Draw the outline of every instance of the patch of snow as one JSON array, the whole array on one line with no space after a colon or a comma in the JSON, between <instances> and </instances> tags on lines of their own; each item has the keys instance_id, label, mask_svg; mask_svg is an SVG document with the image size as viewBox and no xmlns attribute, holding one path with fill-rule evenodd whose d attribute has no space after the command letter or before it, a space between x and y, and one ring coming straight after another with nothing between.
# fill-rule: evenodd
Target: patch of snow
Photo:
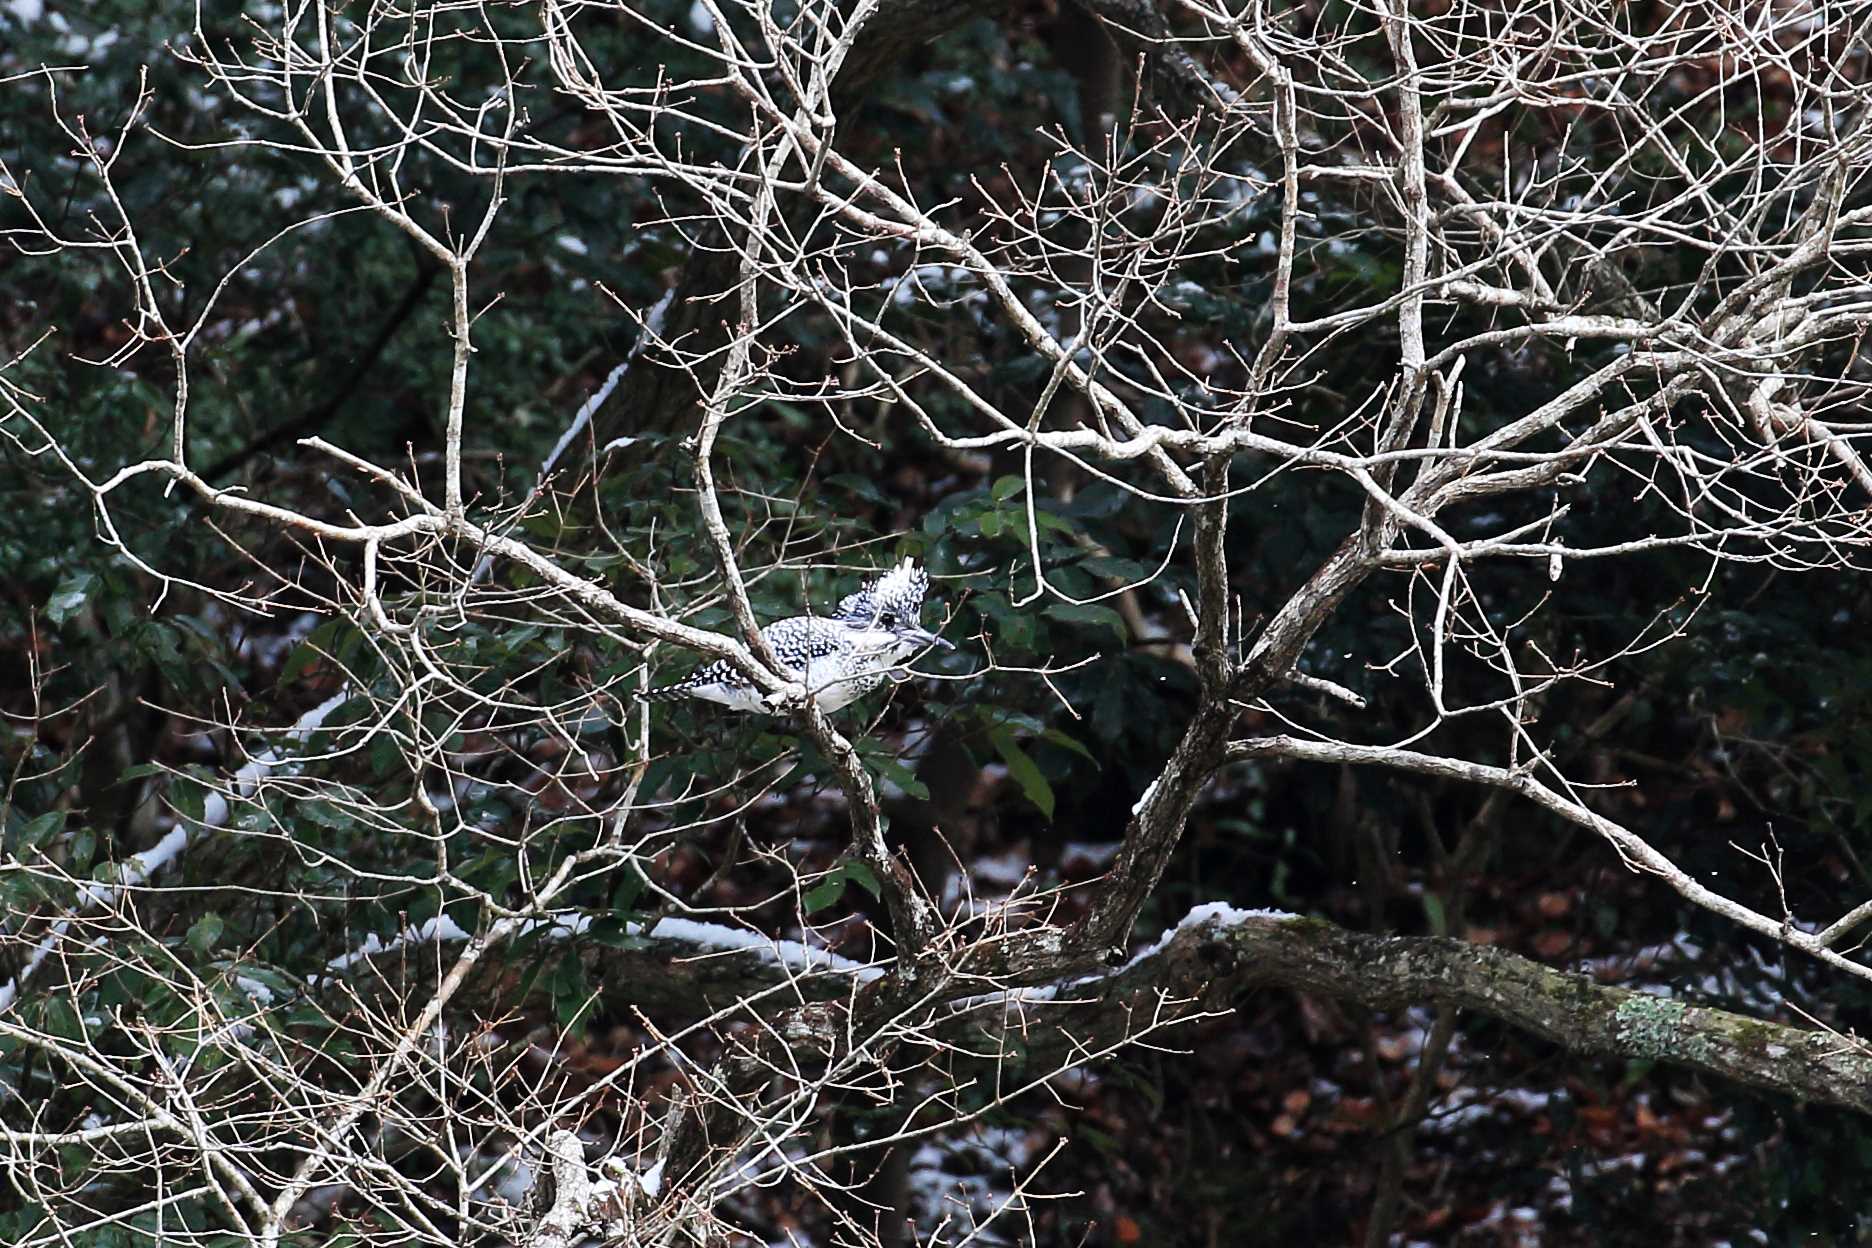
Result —
<instances>
[{"instance_id":1,"label":"patch of snow","mask_svg":"<svg viewBox=\"0 0 1872 1248\"><path fill-rule=\"evenodd\" d=\"M878 966L859 962L827 950L813 948L793 940L776 940L761 933L719 924L667 917L657 923L649 934L649 939L671 939L725 952L746 950L765 954L784 967L801 972L827 972L853 975L863 983L882 977L884 970ZM626 926L633 935L642 934L639 925L633 923Z\"/></svg>"},{"instance_id":2,"label":"patch of snow","mask_svg":"<svg viewBox=\"0 0 1872 1248\"><path fill-rule=\"evenodd\" d=\"M1219 902L1196 905L1174 926L1165 930L1153 943L1135 953L1122 965L1111 970L1049 984L1004 990L960 999L951 1003L949 1008L956 1013L992 1006L1006 1010L1058 1000L1073 1001L1091 999L1068 995L1095 989L1101 984L1120 975L1162 951L1179 932L1188 927L1213 920L1221 926L1233 926L1248 921L1263 919L1287 919L1299 917L1290 912L1273 909L1241 909Z\"/></svg>"},{"instance_id":3,"label":"patch of snow","mask_svg":"<svg viewBox=\"0 0 1872 1248\"><path fill-rule=\"evenodd\" d=\"M353 950L328 961L325 967L330 974L342 973L358 963L378 954L429 943L446 943L468 940L470 934L445 913L432 917L421 924L408 927L386 942L377 933L369 933Z\"/></svg>"},{"instance_id":4,"label":"patch of snow","mask_svg":"<svg viewBox=\"0 0 1872 1248\"><path fill-rule=\"evenodd\" d=\"M964 1232L967 1241L987 1245L1001 1245L1009 1243L986 1224L1005 1209L1018 1208L1020 1197L1013 1189L1011 1172L996 1175L951 1173L943 1167L961 1149L945 1149L925 1144L913 1154L909 1167L908 1180L909 1194L920 1226L946 1225L950 1230Z\"/></svg>"},{"instance_id":5,"label":"patch of snow","mask_svg":"<svg viewBox=\"0 0 1872 1248\"><path fill-rule=\"evenodd\" d=\"M523 1205L534 1184L535 1178L533 1169L518 1157L497 1172L494 1181L495 1192L509 1203L518 1206Z\"/></svg>"},{"instance_id":6,"label":"patch of snow","mask_svg":"<svg viewBox=\"0 0 1872 1248\"><path fill-rule=\"evenodd\" d=\"M689 945L715 952L755 952L793 972L845 974L867 983L884 975L884 968L791 940L778 940L748 929L675 917L665 917L646 934L643 925L633 922L624 925L628 935ZM342 973L368 958L407 947L433 943L452 943L468 940L471 934L446 915L439 915L419 925L413 925L387 940L372 932L354 949L327 962L328 973ZM511 933L517 938L541 932L545 939L560 941L582 935L591 928L591 915L575 911L564 911L519 922Z\"/></svg>"},{"instance_id":7,"label":"patch of snow","mask_svg":"<svg viewBox=\"0 0 1872 1248\"><path fill-rule=\"evenodd\" d=\"M991 884L1011 889L1023 881L1032 865L1030 852L1017 847L1000 854L979 856L970 863L970 875L974 882Z\"/></svg>"},{"instance_id":8,"label":"patch of snow","mask_svg":"<svg viewBox=\"0 0 1872 1248\"><path fill-rule=\"evenodd\" d=\"M249 633L242 636L236 651L243 657L253 659L267 666L273 666L282 660L290 649L304 640L325 619L318 612L306 611L297 615L282 633L257 635Z\"/></svg>"},{"instance_id":9,"label":"patch of snow","mask_svg":"<svg viewBox=\"0 0 1872 1248\"><path fill-rule=\"evenodd\" d=\"M1179 932L1186 928L1213 920L1219 926L1234 926L1250 920L1296 918L1293 913L1276 909L1241 909L1222 902L1211 902L1195 906L1174 926L1165 930L1152 944L1132 955L1114 975L1135 966L1142 961L1161 952Z\"/></svg>"},{"instance_id":10,"label":"patch of snow","mask_svg":"<svg viewBox=\"0 0 1872 1248\"><path fill-rule=\"evenodd\" d=\"M1103 867L1113 861L1122 847L1122 841L1099 842L1095 843L1069 841L1062 847L1061 861L1084 860L1094 867Z\"/></svg>"},{"instance_id":11,"label":"patch of snow","mask_svg":"<svg viewBox=\"0 0 1872 1248\"><path fill-rule=\"evenodd\" d=\"M1443 1100L1443 1106L1430 1114L1419 1127L1423 1133L1437 1135L1447 1135L1497 1117L1530 1116L1547 1111L1552 1101L1552 1093L1542 1090L1519 1088L1484 1090L1466 1086L1455 1089Z\"/></svg>"},{"instance_id":12,"label":"patch of snow","mask_svg":"<svg viewBox=\"0 0 1872 1248\"><path fill-rule=\"evenodd\" d=\"M180 823L149 849L128 856L117 870L114 881L89 884L78 893L75 905L79 911L111 907L125 891L138 887L184 852L196 829ZM68 933L75 918L66 917L53 923L15 977L0 986L0 1013L8 1009L19 994L20 984L38 969ZM240 796L249 793L281 760L276 752L268 749L234 772L230 787ZM301 742L322 725L325 719L352 696L344 690L304 714L287 733L290 740ZM225 826L230 814L227 798L214 791L205 798L202 827Z\"/></svg>"},{"instance_id":13,"label":"patch of snow","mask_svg":"<svg viewBox=\"0 0 1872 1248\"><path fill-rule=\"evenodd\" d=\"M270 986L258 980L244 976L235 976L235 984L250 1000L263 1007L271 1005L275 999L275 994Z\"/></svg>"}]
</instances>

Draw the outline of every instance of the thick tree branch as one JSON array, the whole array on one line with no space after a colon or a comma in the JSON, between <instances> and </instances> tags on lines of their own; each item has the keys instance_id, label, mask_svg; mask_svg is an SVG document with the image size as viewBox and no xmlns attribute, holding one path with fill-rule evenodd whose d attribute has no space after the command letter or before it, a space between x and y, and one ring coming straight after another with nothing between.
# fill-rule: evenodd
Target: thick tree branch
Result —
<instances>
[{"instance_id":1,"label":"thick tree branch","mask_svg":"<svg viewBox=\"0 0 1872 1248\"><path fill-rule=\"evenodd\" d=\"M1194 996L1213 1008L1255 987L1284 987L1386 1010L1429 1002L1475 1011L1578 1052L1667 1063L1728 1081L1808 1100L1872 1113L1872 1056L1859 1044L1828 1032L1793 1027L1596 982L1588 976L1560 971L1500 949L1445 938L1376 936L1347 930L1321 920L1234 912L1203 914L1198 910L1157 950L1113 978L1099 1005L1105 1010L1149 992ZM1085 1021L1064 1017L1058 1025L1069 1034Z\"/></svg>"},{"instance_id":2,"label":"thick tree branch","mask_svg":"<svg viewBox=\"0 0 1872 1248\"><path fill-rule=\"evenodd\" d=\"M937 1033L982 1053L1019 1052L1027 1063L1052 1063L1069 1051L1109 1044L1148 1017L1158 1025L1224 1009L1256 988L1286 988L1382 1010L1434 1003L1479 1013L1574 1051L1671 1064L1758 1089L1872 1113L1872 1052L1836 1034L1770 1022L1598 982L1589 976L1550 967L1502 949L1443 938L1375 936L1312 918L1201 905L1146 952L1111 973L959 1001ZM694 986L697 965L650 950L629 959L603 958L606 1000L668 1001ZM729 994L781 983L794 974L772 960L738 954L723 961L719 991ZM841 996L840 976L831 973L806 981L828 1001ZM659 977L679 981L673 992L656 986ZM853 1033L867 1034L862 1020L853 1019Z\"/></svg>"}]
</instances>

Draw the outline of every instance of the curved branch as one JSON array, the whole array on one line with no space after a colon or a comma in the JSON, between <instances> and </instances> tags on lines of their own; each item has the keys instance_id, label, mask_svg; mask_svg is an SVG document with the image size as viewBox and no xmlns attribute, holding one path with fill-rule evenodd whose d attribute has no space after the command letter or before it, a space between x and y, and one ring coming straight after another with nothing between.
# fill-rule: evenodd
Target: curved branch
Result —
<instances>
[{"instance_id":1,"label":"curved branch","mask_svg":"<svg viewBox=\"0 0 1872 1248\"><path fill-rule=\"evenodd\" d=\"M1612 844L1629 867L1658 875L1686 900L1757 933L1811 955L1862 979L1872 979L1872 966L1852 960L1829 946L1845 932L1837 924L1818 935L1796 926L1792 915L1776 920L1707 888L1635 833L1536 779L1528 768L1551 765L1540 759L1524 768L1509 769L1397 748L1274 736L1230 744L1227 754L1231 761L1276 757L1331 763L1376 765L1450 779L1462 780L1518 793L1562 818L1600 834Z\"/></svg>"}]
</instances>

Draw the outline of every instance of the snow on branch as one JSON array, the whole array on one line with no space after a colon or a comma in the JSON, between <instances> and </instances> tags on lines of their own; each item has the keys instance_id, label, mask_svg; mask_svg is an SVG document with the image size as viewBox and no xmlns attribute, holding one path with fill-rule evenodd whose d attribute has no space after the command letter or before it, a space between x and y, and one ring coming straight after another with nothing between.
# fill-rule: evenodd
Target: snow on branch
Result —
<instances>
[{"instance_id":1,"label":"snow on branch","mask_svg":"<svg viewBox=\"0 0 1872 1248\"><path fill-rule=\"evenodd\" d=\"M25 983L53 952L69 932L75 919L83 913L112 908L127 891L137 888L184 854L204 829L225 827L230 815L229 799L220 792L210 792L204 801L202 818L198 825L178 818L173 826L153 847L128 856L117 868L111 882L87 884L78 891L73 914L54 920L16 975L0 987L0 1011L5 1011L17 998ZM289 760L276 749L267 749L236 770L228 780L228 791L241 798L251 795L263 779ZM302 744L321 728L327 717L352 697L349 692L339 692L307 711L286 731L287 742Z\"/></svg>"}]
</instances>

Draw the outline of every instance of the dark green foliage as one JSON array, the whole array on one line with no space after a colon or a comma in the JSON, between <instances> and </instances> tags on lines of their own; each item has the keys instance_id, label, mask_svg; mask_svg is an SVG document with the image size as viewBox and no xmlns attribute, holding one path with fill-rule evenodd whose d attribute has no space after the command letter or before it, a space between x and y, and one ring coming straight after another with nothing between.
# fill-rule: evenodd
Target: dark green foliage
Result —
<instances>
[{"instance_id":1,"label":"dark green foliage","mask_svg":"<svg viewBox=\"0 0 1872 1248\"><path fill-rule=\"evenodd\" d=\"M356 558L252 520L216 516L150 476L112 496L112 533L37 430L0 440L0 703L7 712L0 912L60 914L173 825L200 825L212 785L245 761L220 723L285 725L348 683L360 693L327 720L358 748L296 769L294 791L239 804L103 946L76 950L59 973L72 992L33 994L14 1007L18 1023L124 1054L133 1023L153 1027L167 1057L217 1071L216 1027L249 1025L281 1063L341 1072L355 1042L326 969L344 953L444 921L475 934L564 861L614 832L563 759L581 749L630 771L619 733L630 688L680 677L696 656L613 643L577 614L523 600L534 574L503 562L469 612L425 618L421 640L463 680L460 699L423 703L344 590ZM935 578L927 621L960 648L917 664L935 679L872 695L843 718L898 828L929 807L972 802L904 744L936 724L975 774L996 766L973 850L1011 853L1048 885L1073 882L1068 845L1113 843L1190 718L1190 524L1079 465L941 453L902 406L816 399L851 354L843 327L809 307L774 327L774 389L737 410L716 447L724 510L760 619L826 608L870 570L910 556ZM148 108L123 138L116 184L146 254L168 266L158 298L173 327L205 326L191 354L187 457L206 477L334 519L382 511L387 497L297 445L311 435L436 485L449 362L447 279L433 259L350 201L314 161L264 146L203 147L264 126L213 100L175 54L196 47L187 7L120 0L26 25L0 11L0 78L45 61L90 68L0 87L0 156L69 237L92 242L113 210L51 110L115 144L147 69ZM1537 709L1557 761L1608 786L1594 798L1723 891L1769 913L1840 914L1872 891L1872 672L1859 579L1808 580L1679 548L1564 568L1502 562L1475 575L1487 619L1505 628L1546 607L1513 641L1564 661L1616 651L1635 635L1683 635L1556 692ZM1613 956L1683 935L1699 953L1658 973L1681 993L1753 1008L1801 1007L1864 1028L1865 988L1780 956L1618 870L1609 849L1522 807L1493 815L1472 854L1456 845L1482 804L1474 791L1412 778L1256 765L1223 773L1143 917L1147 935L1202 901L1281 906L1376 928L1554 944L1563 959ZM679 219L703 207L642 178L522 177L472 274L480 293L465 453L475 514L515 519L514 533L637 606L659 605L693 626L732 633L713 554L701 539L685 422L654 428L609 411L631 448L573 444L539 504L513 517L570 418L640 338L629 315L655 306L693 252ZM1705 1210L1711 1235L1854 1243L1872 1138L1864 1122L1500 1041L1492 1023L1466 1023L1467 1079L1556 1084L1545 1135L1485 1124L1430 1146L1510 1201L1539 1201L1565 1175L1573 1204L1549 1242L1652 1243L1681 1208ZM1138 1210L1167 1199L1147 1242L1190 1243L1205 1210L1268 1228L1266 1243L1343 1239L1360 1163L1253 1135L1315 1077L1355 1088L1362 1055L1337 1022L1298 1024L1286 999L1277 1017L1247 1018L1255 1049L1214 1036L1207 1067L1121 1066L1095 1120L1075 1123L1066 1189L1110 1181ZM823 809L832 768L788 721L660 709L640 783L649 818L673 834L657 887L713 886L790 938L795 922L867 924L882 890ZM844 151L993 239L988 176L1043 198L1067 176L1050 134L1077 130L1076 83L1017 25L982 18L913 58L840 119ZM166 451L175 371L160 345L129 350L134 298L108 251L3 252L0 342L8 373L77 469L94 480ZM1035 406L1053 370L966 280L899 240L843 236L801 211L787 220L848 270L880 327L951 365L1004 412ZM1128 306L1155 336L1214 349L1216 386L1233 386L1268 321L1264 247L1283 205L1274 190L1216 209L1211 253L1178 260L1161 304ZM1289 471L1231 503L1228 549L1246 641L1356 523L1365 498L1342 479ZM492 999L578 1037L629 1021L598 998L589 948L636 952L660 900L643 873L584 879L566 899L595 920L582 942L516 938ZM1634 1141L1592 1140L1567 1080L1608 1101L1682 1093L1716 1101L1757 1172L1660 1192L1603 1160ZM1416 634L1396 605L1429 583L1401 569L1373 578L1319 634L1302 667L1363 694L1370 712L1318 711L1362 740L1398 741L1421 727L1421 688L1371 658L1406 653ZM1665 511L1607 466L1490 515L1454 509L1442 519L1460 539L1571 507L1551 532L1580 548L1651 530ZM1396 287L1403 253L1352 200L1306 214L1302 299L1324 312ZM1469 421L1527 409L1613 357L1589 343L1567 356L1499 357L1469 380ZM1396 343L1339 342L1314 362L1334 388L1301 392L1282 420L1325 429L1390 374ZM29 1047L0 1035L0 1091L69 1124L90 1111ZM464 221L486 201L487 182L418 153L407 179ZM525 125L576 147L592 123L531 65ZM667 55L635 21L593 10L589 46L620 65ZM1438 728L1436 749L1505 764L1500 723L1473 717ZM42 1219L20 1183L0 1194L0 1242L28 1235ZM1662 297L1686 292L1697 270L1665 251L1639 279ZM596 687L613 699L548 731L513 707L574 707ZM1475 656L1452 661L1451 698L1484 697L1491 675ZM741 839L803 865L798 910L773 859L728 858ZM1738 856L1769 839L1791 869L1736 877ZM1135 158L1174 181L1203 138ZM1024 297L1048 286L1016 242L1002 252ZM473 758L474 782L432 786L440 753ZM149 1243L162 1228L140 1217L86 1244ZM437 587L387 572L393 606L429 602ZM193 1200L164 1215L206 1232L220 1215ZM925 410L940 423L964 414L953 392L931 388ZM263 599L271 613L238 613L197 586ZM433 71L469 79L487 71L472 49ZM632 9L679 28L689 7L670 0ZM1062 1244L1092 1230L1077 1209L1053 1224ZM284 734L240 737L242 750L296 749ZM698 128L698 160L737 158ZM25 229L21 206L0 197L0 229ZM80 1174L91 1158L77 1148L47 1164ZM210 39L236 36L231 17L208 12ZM1542 893L1565 897L1563 918L1532 909ZM1118 225L1152 234L1145 207ZM1284 686L1273 707L1316 696Z\"/></svg>"}]
</instances>

